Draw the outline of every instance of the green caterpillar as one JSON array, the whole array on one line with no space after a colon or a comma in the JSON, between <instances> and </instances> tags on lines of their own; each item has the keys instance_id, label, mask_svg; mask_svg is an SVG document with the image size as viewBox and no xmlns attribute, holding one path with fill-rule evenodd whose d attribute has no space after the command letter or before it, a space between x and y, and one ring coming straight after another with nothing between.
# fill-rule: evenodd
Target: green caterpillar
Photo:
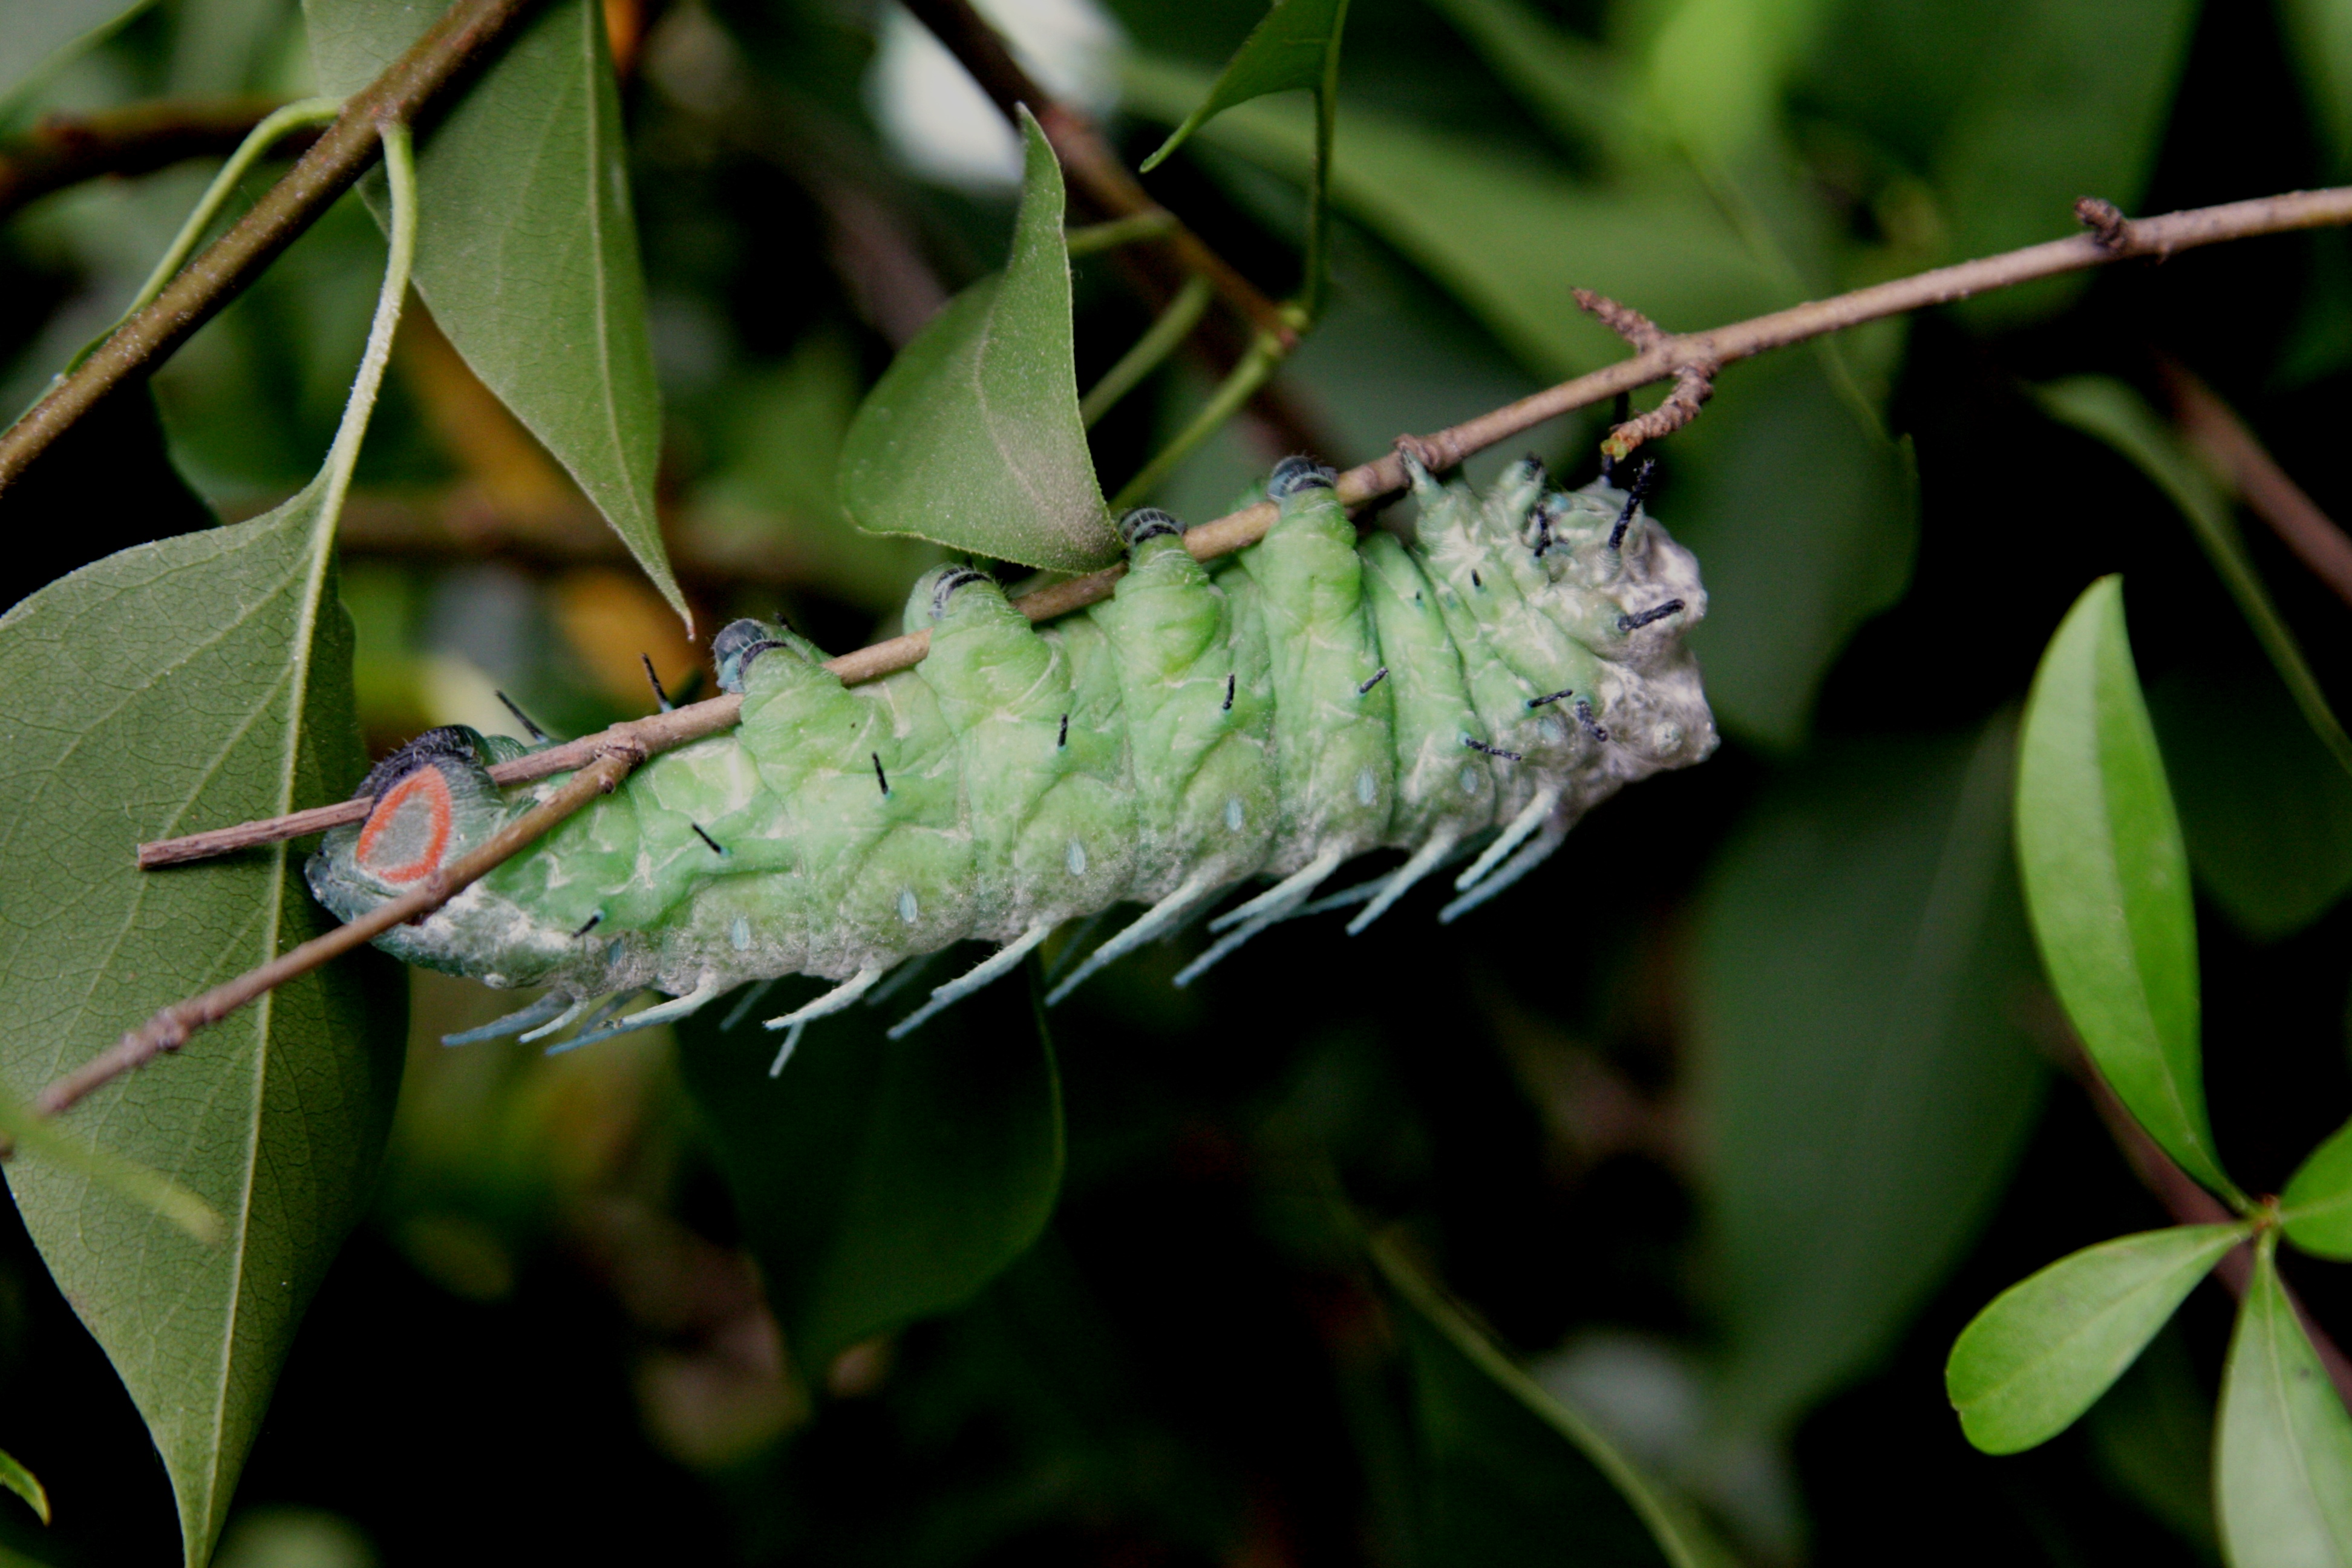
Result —
<instances>
[{"instance_id":1,"label":"green caterpillar","mask_svg":"<svg viewBox=\"0 0 2352 1568\"><path fill-rule=\"evenodd\" d=\"M685 1016L740 984L807 973L839 984L767 1026L786 1030L778 1071L808 1021L848 1005L900 963L973 937L1002 945L897 1026L899 1033L1012 969L1060 923L1135 900L1150 907L1062 981L1050 1000L1252 878L1274 885L1211 922L1221 938L1176 979L1181 985L1269 925L1304 911L1362 903L1348 930L1360 931L1420 879L1485 840L1440 917L1449 921L1510 885L1552 853L1576 817L1624 783L1708 756L1717 733L1683 635L1706 610L1694 559L1644 513L1639 486L1554 490L1533 458L1512 467L1483 500L1461 484L1442 486L1407 457L1421 516L1417 546L1376 531L1360 544L1324 467L1287 458L1267 487L1280 515L1262 541L1210 571L1186 551L1180 523L1154 509L1121 520L1130 568L1107 603L1038 629L983 574L940 568L915 585L906 620L931 630L930 654L913 670L850 689L790 629L739 620L713 639L721 686L744 697L739 727L664 755L430 917L378 939L401 959L505 985L551 986L536 1005L450 1042L516 1034L536 1039L587 1018L567 1047ZM505 795L486 770L521 745L449 728L426 733L377 767L362 789L377 802L364 824L331 832L307 869L316 897L345 921L403 891L493 833L553 782ZM1330 899L1308 900L1346 860L1381 848L1408 852L1402 868ZM648 987L672 999L614 1020L625 999Z\"/></svg>"}]
</instances>

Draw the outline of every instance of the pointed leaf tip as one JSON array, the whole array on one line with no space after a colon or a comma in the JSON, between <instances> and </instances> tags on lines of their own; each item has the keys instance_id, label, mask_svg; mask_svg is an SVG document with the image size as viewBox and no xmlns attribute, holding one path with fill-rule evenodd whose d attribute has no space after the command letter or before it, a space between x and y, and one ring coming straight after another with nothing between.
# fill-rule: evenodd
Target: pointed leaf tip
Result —
<instances>
[{"instance_id":1,"label":"pointed leaf tip","mask_svg":"<svg viewBox=\"0 0 2352 1568\"><path fill-rule=\"evenodd\" d=\"M1266 94L1291 89L1319 90L1325 84L1345 21L1349 0L1277 0L1277 4L1262 18L1223 69L1203 100L1140 165L1141 172L1150 173L1169 157L1202 125L1228 109Z\"/></svg>"},{"instance_id":2,"label":"pointed leaf tip","mask_svg":"<svg viewBox=\"0 0 2352 1568\"><path fill-rule=\"evenodd\" d=\"M584 0L558 0L527 25L419 144L423 216L415 278L417 291L465 362L569 474L690 629L692 617L667 559L655 498L661 416L625 160L621 110L600 6ZM362 0L303 0L314 64L322 87L338 96L358 90L405 48L440 8ZM380 222L388 212L380 183L362 186Z\"/></svg>"},{"instance_id":3,"label":"pointed leaf tip","mask_svg":"<svg viewBox=\"0 0 2352 1568\"><path fill-rule=\"evenodd\" d=\"M2120 577L2108 576L2086 588L2051 640L2034 679L2024 722L2016 794L2017 845L2029 910L2046 971L2073 1026L2105 1080L2158 1144L2199 1182L2235 1201L2241 1196L2216 1158L2203 1093L2197 946L2186 851L2126 633Z\"/></svg>"},{"instance_id":4,"label":"pointed leaf tip","mask_svg":"<svg viewBox=\"0 0 2352 1568\"><path fill-rule=\"evenodd\" d=\"M858 410L843 445L839 471L840 497L856 524L870 532L915 536L1031 567L1082 571L1117 560L1119 550L1088 451L1076 391L1063 178L1049 143L1025 108L1019 112L1025 145L1024 184L1006 268L966 290L903 349Z\"/></svg>"}]
</instances>

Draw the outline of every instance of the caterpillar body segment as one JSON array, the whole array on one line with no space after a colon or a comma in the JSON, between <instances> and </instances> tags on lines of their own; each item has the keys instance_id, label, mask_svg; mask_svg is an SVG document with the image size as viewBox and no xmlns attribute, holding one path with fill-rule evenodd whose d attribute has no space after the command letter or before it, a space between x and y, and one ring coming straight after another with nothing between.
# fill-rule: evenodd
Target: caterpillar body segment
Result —
<instances>
[{"instance_id":1,"label":"caterpillar body segment","mask_svg":"<svg viewBox=\"0 0 2352 1568\"><path fill-rule=\"evenodd\" d=\"M1174 932L1229 889L1260 878L1272 884L1212 923L1220 935L1180 984L1283 919L1360 905L1348 929L1360 931L1423 879L1458 865L1447 921L1501 891L1554 852L1577 817L1626 782L1706 758L1717 738L1684 634L1706 607L1693 560L1622 491L1605 483L1558 491L1532 461L1513 467L1484 495L1438 481L1407 458L1421 513L1416 544L1377 531L1360 544L1324 468L1292 458L1268 484L1281 513L1262 542L1209 570L1185 550L1180 524L1153 510L1123 520L1130 568L1109 600L1048 626L1033 626L991 579L962 566L936 569L914 586L906 621L932 634L925 661L881 681L845 688L814 646L786 628L738 621L712 644L722 686L744 697L739 726L661 756L431 916L378 939L400 958L503 985L548 985L549 998L450 1042L514 1034L542 1038L588 1016L575 1045L683 1016L742 983L806 973L835 987L781 1019L780 1071L807 1021L852 1004L905 962L977 937L998 952L932 990L906 1028L1006 972L1066 922L1133 902L1146 910L1069 972L1052 1001L1144 942ZM481 842L558 781L502 793L486 770L520 744L450 729L422 736L370 774L368 821L331 833L307 869L320 900L350 920ZM1378 848L1404 852L1402 867L1337 894L1321 890L1344 863ZM641 989L670 998L628 1017L609 1016Z\"/></svg>"}]
</instances>

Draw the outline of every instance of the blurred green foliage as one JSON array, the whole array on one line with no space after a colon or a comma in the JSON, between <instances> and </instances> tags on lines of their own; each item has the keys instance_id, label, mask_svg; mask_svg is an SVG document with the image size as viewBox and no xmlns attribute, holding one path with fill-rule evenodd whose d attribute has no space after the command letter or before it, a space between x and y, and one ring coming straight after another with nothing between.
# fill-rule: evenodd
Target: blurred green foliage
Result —
<instances>
[{"instance_id":1,"label":"blurred green foliage","mask_svg":"<svg viewBox=\"0 0 2352 1568\"><path fill-rule=\"evenodd\" d=\"M1699 647L1729 744L1713 763L1608 804L1542 874L1452 928L1418 900L1354 942L1317 921L1285 928L1183 994L1166 985L1198 938L1139 954L1056 1013L1046 1049L1014 984L894 1047L863 1016L818 1026L782 1078L717 1026L559 1057L433 1043L512 1000L418 974L406 1076L370 1216L323 1274L236 1491L221 1563L1276 1563L1660 1561L1663 1519L1705 1519L1680 1549L1754 1563L2210 1561L2218 1536L2200 1490L2224 1370L2299 1353L2273 1295L2232 1353L2226 1298L2201 1289L2074 1431L2011 1460L1971 1451L1945 1396L1944 1353L1978 1306L2068 1252L2166 1221L2076 1088L2043 1069L2075 1047L2029 950L2006 825L2018 704L2068 605L2104 574L2126 578L2146 750L2179 801L2213 1145L2248 1192L2279 1192L2352 1110L2352 788L2308 720L2352 675L2346 608L2204 475L2165 410L2158 353L2210 382L2325 510L2351 516L2352 247L2330 233L2260 240L1990 296L1731 368L1698 424L1662 443L1657 514L1698 552L1714 601ZM476 128L566 153L571 207L495 149L427 223L517 253L427 255L340 535L360 729L377 753L433 722L512 731L496 691L564 733L646 710L640 651L676 693L700 657L602 519L635 505L640 556L657 529L698 628L776 613L836 651L887 631L931 546L855 531L830 481L856 408L923 321L1006 260L1016 186L927 183L908 137L1017 141L952 75L889 97L890 8L810 0L609 0L562 7L572 118ZM2080 195L2142 212L2253 196L2352 174L2352 82L2340 5L2128 0L1356 0L1341 52L1328 309L1261 401L1150 498L1204 521L1296 445L1351 463L1623 352L1569 295L1593 287L1685 331L2069 230ZM331 437L384 258L362 200L344 201L136 395L114 401L0 500L16 539L8 601L124 547L268 512L307 484ZM138 1411L32 1245L55 1235L29 1162L0 1259L0 1444L47 1487L56 1522L0 1508L0 1552L57 1565L170 1561L172 1494ZM316 91L307 25L293 0L163 0L142 9L42 0L37 28L0 27L1 125L176 95ZM8 215L0 234L0 393L18 408L129 299L210 172L195 164L80 184ZM1149 178L1150 192L1275 297L1302 290L1314 120L1295 92L1220 113ZM1266 12L1254 0L1102 0L1117 41L1110 137L1132 167L1165 139ZM1224 364L1181 353L1087 432L1093 470L1115 489L1193 416ZM1090 386L1153 319L1115 256L1074 270L1074 384ZM650 346L633 389L576 368L553 415L519 390L598 309ZM534 237L586 200L635 218L643 302L620 235L554 268ZM1041 69L1094 6L1002 0L989 8ZM216 614L170 593L110 657L163 660ZM2292 1256L2279 1267L2324 1328L2352 1333L2341 1268ZM1534 434L1558 474L1590 477L1601 410ZM14 854L82 854L75 837L10 796ZM25 654L21 675L75 712L92 677ZM2324 1407L2285 1406L2272 1424L2340 1446ZM2105 425L2034 391L2101 387ZM2294 1189L2334 1205L2341 1145ZM121 26L43 73L57 46L121 16Z\"/></svg>"}]
</instances>

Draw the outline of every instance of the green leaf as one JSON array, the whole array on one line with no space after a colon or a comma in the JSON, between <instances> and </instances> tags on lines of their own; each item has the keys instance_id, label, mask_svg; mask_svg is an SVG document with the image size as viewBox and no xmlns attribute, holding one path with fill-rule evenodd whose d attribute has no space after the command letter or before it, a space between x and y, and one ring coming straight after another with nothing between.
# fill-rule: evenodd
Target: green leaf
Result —
<instances>
[{"instance_id":1,"label":"green leaf","mask_svg":"<svg viewBox=\"0 0 2352 1568\"><path fill-rule=\"evenodd\" d=\"M2317 738L2347 773L2352 773L2352 740L2335 715L2291 631L2267 593L2239 533L2228 501L2208 473L2135 391L2112 378L2080 376L2037 388L2037 398L2053 416L2110 446L2163 489L2190 523L2200 543Z\"/></svg>"},{"instance_id":2,"label":"green leaf","mask_svg":"<svg viewBox=\"0 0 2352 1568\"><path fill-rule=\"evenodd\" d=\"M2106 1479L2211 1563L2221 1558L2212 1493L2214 1400L2202 1381L2177 1317L2173 1324L2159 1332L2134 1363L2087 1415L2084 1433Z\"/></svg>"},{"instance_id":3,"label":"green leaf","mask_svg":"<svg viewBox=\"0 0 2352 1568\"><path fill-rule=\"evenodd\" d=\"M2148 1133L2190 1176L2234 1200L2238 1194L2215 1156L2202 1087L2197 947L2186 853L2125 630L2120 577L2108 576L2084 591L2048 646L2035 677L2027 710L2016 791L2016 833L2027 902L2046 971L2072 1024L2105 1080Z\"/></svg>"},{"instance_id":4,"label":"green leaf","mask_svg":"<svg viewBox=\"0 0 2352 1568\"><path fill-rule=\"evenodd\" d=\"M1431 5L1472 44L1490 70L1564 143L1571 147L1608 146L1627 141L1630 131L1626 88L1611 51L1561 30L1518 0L1430 0Z\"/></svg>"},{"instance_id":5,"label":"green leaf","mask_svg":"<svg viewBox=\"0 0 2352 1568\"><path fill-rule=\"evenodd\" d=\"M966 290L905 347L860 407L843 446L840 473L841 498L856 522L871 532L911 535L1039 569L1089 570L1117 559L1119 549L1095 474L1078 407L1073 345L1070 272L1063 230L1065 197L1061 171L1042 132L1024 109L1024 184L1006 269Z\"/></svg>"},{"instance_id":6,"label":"green leaf","mask_svg":"<svg viewBox=\"0 0 2352 1568\"><path fill-rule=\"evenodd\" d=\"M655 498L660 417L616 90L599 5L588 0L555 0L448 109L423 141L418 162L423 206L415 282L436 321L478 375L571 474L681 616L688 613L665 555ZM345 96L373 79L445 9L442 0L304 0L315 68L325 91ZM386 212L380 183L362 187L381 220Z\"/></svg>"},{"instance_id":7,"label":"green leaf","mask_svg":"<svg viewBox=\"0 0 2352 1568\"><path fill-rule=\"evenodd\" d=\"M2263 1235L2230 1348L2221 1397L2215 1482L2225 1555L2233 1568L2299 1568L2352 1563L2352 1420L2304 1331L2275 1268L2275 1233Z\"/></svg>"},{"instance_id":8,"label":"green leaf","mask_svg":"<svg viewBox=\"0 0 2352 1568\"><path fill-rule=\"evenodd\" d=\"M153 5L152 0L36 0L10 8L6 26L0 27L0 128L67 66Z\"/></svg>"},{"instance_id":9,"label":"green leaf","mask_svg":"<svg viewBox=\"0 0 2352 1568\"><path fill-rule=\"evenodd\" d=\"M1752 1433L1770 1434L1888 1352L1915 1311L1958 1261L2003 1188L2037 1114L2044 1073L2021 1018L2033 986L2032 958L2009 867L2004 816L2014 737L2006 717L1973 739L1841 745L1775 785L1711 871L1700 900L1691 984L1696 1082L1711 1138L1705 1163L1728 1342L1721 1388L1726 1420Z\"/></svg>"},{"instance_id":10,"label":"green leaf","mask_svg":"<svg viewBox=\"0 0 2352 1568\"><path fill-rule=\"evenodd\" d=\"M2016 1453L2039 1445L2071 1426L2124 1372L2215 1263L2252 1231L2244 1223L2180 1226L2119 1238L2075 1252L2009 1289L1980 1311L1956 1340L1946 1371L1947 1390L1970 1443L1987 1454Z\"/></svg>"},{"instance_id":11,"label":"green leaf","mask_svg":"<svg viewBox=\"0 0 2352 1568\"><path fill-rule=\"evenodd\" d=\"M2301 72L2315 120L2323 132L2331 169L2339 173L2352 167L2352 7L2338 0L2286 0L2280 10L2287 34L2289 61Z\"/></svg>"},{"instance_id":12,"label":"green leaf","mask_svg":"<svg viewBox=\"0 0 2352 1568\"><path fill-rule=\"evenodd\" d=\"M1147 174L1167 159L1202 126L1230 108L1272 93L1302 89L1328 95L1331 89L1349 0L1276 0L1196 106L1139 168Z\"/></svg>"},{"instance_id":13,"label":"green leaf","mask_svg":"<svg viewBox=\"0 0 2352 1568\"><path fill-rule=\"evenodd\" d=\"M962 1304L1024 1253L1043 1231L1057 1199L1064 1156L1059 1078L1033 986L1006 981L965 1002L895 1043L883 1037L884 1016L869 1011L813 1027L778 1079L766 1076L778 1039L755 1021L789 1008L779 999L724 1028L734 1003L717 1003L680 1027L686 1083L704 1118L794 1359L817 1380L838 1352L868 1337Z\"/></svg>"},{"instance_id":14,"label":"green leaf","mask_svg":"<svg viewBox=\"0 0 2352 1568\"><path fill-rule=\"evenodd\" d=\"M19 1461L4 1450L0 1450L0 1486L16 1494L33 1509L44 1525L51 1523L51 1508L45 1489L36 1476Z\"/></svg>"},{"instance_id":15,"label":"green leaf","mask_svg":"<svg viewBox=\"0 0 2352 1568\"><path fill-rule=\"evenodd\" d=\"M1246 38L1202 101L1140 167L1148 173L1167 158L1202 125L1227 109L1265 95L1300 88L1315 93L1315 132L1312 169L1307 182L1308 204L1302 308L1308 322L1321 315L1328 284L1330 254L1329 185L1338 109L1339 64L1349 0L1276 0L1273 7Z\"/></svg>"},{"instance_id":16,"label":"green leaf","mask_svg":"<svg viewBox=\"0 0 2352 1568\"><path fill-rule=\"evenodd\" d=\"M2307 1156L2281 1195L2281 1222L2287 1238L2307 1252L2342 1261L2352 1261L2352 1122L2347 1122Z\"/></svg>"},{"instance_id":17,"label":"green leaf","mask_svg":"<svg viewBox=\"0 0 2352 1568\"><path fill-rule=\"evenodd\" d=\"M1779 116L1783 78L1812 34L1823 0L1681 0L1667 7L1650 42L1646 67L1651 107L1684 145L1703 159L1719 162L1732 158L1769 135Z\"/></svg>"},{"instance_id":18,"label":"green leaf","mask_svg":"<svg viewBox=\"0 0 2352 1568\"><path fill-rule=\"evenodd\" d=\"M203 1244L215 1245L224 1238L221 1215L182 1184L150 1169L63 1132L53 1121L35 1114L30 1108L0 1089L0 1130L16 1148L19 1163L27 1157L54 1163L148 1209Z\"/></svg>"},{"instance_id":19,"label":"green leaf","mask_svg":"<svg viewBox=\"0 0 2352 1568\"><path fill-rule=\"evenodd\" d=\"M1423 1560L1436 1563L1486 1564L1563 1561L1599 1565L1631 1564L1696 1568L1731 1562L1686 1505L1648 1478L1584 1419L1528 1377L1391 1245L1374 1239L1370 1255L1402 1308L1399 1319L1412 1374L1427 1495Z\"/></svg>"},{"instance_id":20,"label":"green leaf","mask_svg":"<svg viewBox=\"0 0 2352 1568\"><path fill-rule=\"evenodd\" d=\"M2200 661L2196 668L2168 672L2148 688L2148 702L2183 826L2190 863L2200 883L2236 925L2257 941L2273 942L2304 929L2352 891L2352 777L2330 756L2271 670L2230 659L2218 668Z\"/></svg>"},{"instance_id":21,"label":"green leaf","mask_svg":"<svg viewBox=\"0 0 2352 1568\"><path fill-rule=\"evenodd\" d=\"M25 1098L165 1005L249 969L325 927L285 846L154 875L135 869L136 842L321 804L348 795L363 763L352 706L350 625L333 596L333 532L405 292L415 210L404 130L385 132L401 205L378 312L341 428L317 479L263 519L130 548L54 583L0 617L0 868L13 896L0 909L0 979L12 1003L0 1025L0 1084ZM225 1245L211 1247L70 1164L31 1157L10 1171L10 1185L36 1246L139 1407L173 1488L188 1563L205 1561L303 1309L358 1214L390 1125L403 1048L398 995L364 984L391 968L373 954L295 981L199 1036L179 1054L100 1090L73 1113L72 1133L183 1184L226 1220Z\"/></svg>"},{"instance_id":22,"label":"green leaf","mask_svg":"<svg viewBox=\"0 0 2352 1568\"><path fill-rule=\"evenodd\" d=\"M1901 598L1909 584L1918 537L1916 473L1910 450L1873 427L1834 384L1819 356L1794 353L1738 370L1725 380L1704 416L1672 442L1665 517L1675 537L1698 553L1710 592L1710 614L1692 640L1707 674L1709 701L1724 729L1773 751L1790 752L1805 741L1821 684L1858 628Z\"/></svg>"},{"instance_id":23,"label":"green leaf","mask_svg":"<svg viewBox=\"0 0 2352 1568\"><path fill-rule=\"evenodd\" d=\"M1945 197L1951 258L1988 255L2078 232L2072 204L2084 195L2099 195L2131 212L2147 187L2200 8L2194 0L2022 0L2003 11L1964 100L1946 125L1932 175ZM1954 308L1981 327L2011 326L2056 312L2085 285L2080 274L1979 295Z\"/></svg>"}]
</instances>

